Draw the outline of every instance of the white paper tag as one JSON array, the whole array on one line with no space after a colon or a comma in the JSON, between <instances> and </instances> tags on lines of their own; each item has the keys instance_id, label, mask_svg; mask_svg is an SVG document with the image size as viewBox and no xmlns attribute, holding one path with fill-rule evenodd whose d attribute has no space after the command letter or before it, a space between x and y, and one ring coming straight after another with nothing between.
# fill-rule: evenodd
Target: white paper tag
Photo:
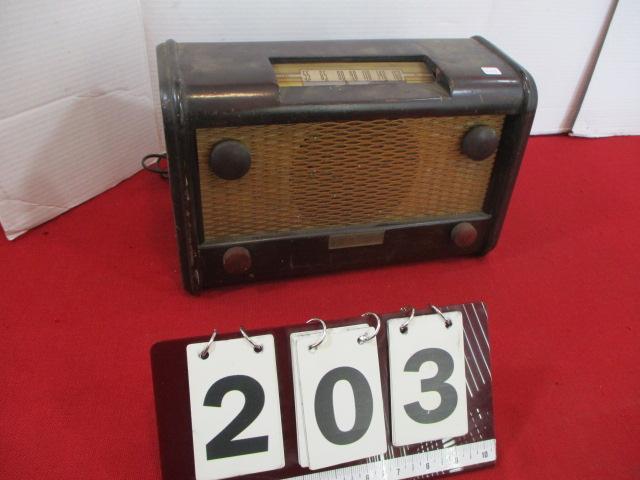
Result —
<instances>
[{"instance_id":1,"label":"white paper tag","mask_svg":"<svg viewBox=\"0 0 640 480\"><path fill-rule=\"evenodd\" d=\"M400 327L406 319L400 318L388 320L388 329L391 413L392 425L392 440L394 447L464 435L468 433L467 398L465 372L464 337L461 312L448 312L444 314L452 323L449 329L445 327L444 321L440 315L415 316L409 325L406 333L400 333Z\"/></svg>"},{"instance_id":2,"label":"white paper tag","mask_svg":"<svg viewBox=\"0 0 640 480\"><path fill-rule=\"evenodd\" d=\"M257 343L263 345L263 350L257 354L244 338L213 342L207 359L202 359L199 355L207 343L189 344L186 349L193 438L195 472L197 480L213 480L277 469L285 466L283 440L274 339L271 334L251 337Z\"/></svg>"},{"instance_id":3,"label":"white paper tag","mask_svg":"<svg viewBox=\"0 0 640 480\"><path fill-rule=\"evenodd\" d=\"M481 69L485 75L502 75L502 73L500 69L496 67L492 67L484 66L486 67L481 67Z\"/></svg>"},{"instance_id":4,"label":"white paper tag","mask_svg":"<svg viewBox=\"0 0 640 480\"><path fill-rule=\"evenodd\" d=\"M329 329L325 340L316 350L309 350L309 346L318 340L319 333L312 335L296 335L294 352L297 356L297 378L300 400L295 406L301 406L303 427L306 434L306 446L309 468L314 470L382 454L387 448L377 343L375 337L364 344L357 344L358 337L373 330L367 325L358 325L336 329Z\"/></svg>"}]
</instances>

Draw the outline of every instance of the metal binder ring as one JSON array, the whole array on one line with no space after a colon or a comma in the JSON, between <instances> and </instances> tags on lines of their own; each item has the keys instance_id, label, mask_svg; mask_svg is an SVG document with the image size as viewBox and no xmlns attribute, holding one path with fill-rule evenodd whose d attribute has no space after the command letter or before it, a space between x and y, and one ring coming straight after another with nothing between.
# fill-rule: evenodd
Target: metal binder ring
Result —
<instances>
[{"instance_id":1,"label":"metal binder ring","mask_svg":"<svg viewBox=\"0 0 640 480\"><path fill-rule=\"evenodd\" d=\"M407 333L409 324L413 319L415 315L415 308L411 306L403 306L400 310L401 312L406 313L410 311L410 315L408 319L402 323L399 329L402 334Z\"/></svg>"},{"instance_id":2,"label":"metal binder ring","mask_svg":"<svg viewBox=\"0 0 640 480\"><path fill-rule=\"evenodd\" d=\"M446 328L450 328L452 324L451 320L446 318L442 311L434 305L430 305L430 306L444 321L445 326Z\"/></svg>"},{"instance_id":3,"label":"metal binder ring","mask_svg":"<svg viewBox=\"0 0 640 480\"><path fill-rule=\"evenodd\" d=\"M363 334L357 338L358 344L363 344L367 342L376 337L380 329L381 323L381 319L376 313L372 312L366 312L360 316L366 318L366 317L373 316L376 320L376 326L372 334Z\"/></svg>"},{"instance_id":4,"label":"metal binder ring","mask_svg":"<svg viewBox=\"0 0 640 480\"><path fill-rule=\"evenodd\" d=\"M217 330L215 328L209 340L209 341L200 353L199 356L203 360L208 358L209 354L209 351L214 341L217 334Z\"/></svg>"},{"instance_id":5,"label":"metal binder ring","mask_svg":"<svg viewBox=\"0 0 640 480\"><path fill-rule=\"evenodd\" d=\"M327 333L327 329L326 324L322 319L318 318L310 318L306 323L308 324L313 322L317 322L321 324L323 330L320 339L316 342L310 345L309 345L308 349L310 350L314 350L316 349L325 341Z\"/></svg>"},{"instance_id":6,"label":"metal binder ring","mask_svg":"<svg viewBox=\"0 0 640 480\"><path fill-rule=\"evenodd\" d=\"M243 327L241 326L239 330L242 335L251 345L252 346L255 353L261 353L263 349L263 345L257 343L252 340L245 331Z\"/></svg>"}]
</instances>

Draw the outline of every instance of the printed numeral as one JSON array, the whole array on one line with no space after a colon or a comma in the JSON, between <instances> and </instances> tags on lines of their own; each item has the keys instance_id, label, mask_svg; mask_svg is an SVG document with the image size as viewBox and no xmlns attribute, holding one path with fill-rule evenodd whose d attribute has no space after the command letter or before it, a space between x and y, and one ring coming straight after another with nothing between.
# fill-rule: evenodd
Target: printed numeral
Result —
<instances>
[{"instance_id":1,"label":"printed numeral","mask_svg":"<svg viewBox=\"0 0 640 480\"><path fill-rule=\"evenodd\" d=\"M243 439L234 439L240 434L260 415L265 403L265 392L261 385L251 377L243 375L235 375L223 378L215 382L208 390L204 400L204 406L213 407L221 407L223 399L228 392L239 391L245 398L244 406L237 416L215 437L206 444L207 460L211 460L263 452L268 451L268 435Z\"/></svg>"},{"instance_id":2,"label":"printed numeral","mask_svg":"<svg viewBox=\"0 0 640 480\"><path fill-rule=\"evenodd\" d=\"M326 373L319 382L315 396L315 415L318 426L324 437L330 442L337 445L347 445L355 442L362 438L368 430L372 420L373 412L373 398L371 388L365 376L357 369L350 367L338 367ZM336 383L342 380L347 381L350 385L354 394L355 420L353 427L347 431L340 430L337 424L333 399L333 393Z\"/></svg>"},{"instance_id":3,"label":"printed numeral","mask_svg":"<svg viewBox=\"0 0 640 480\"><path fill-rule=\"evenodd\" d=\"M438 348L429 348L418 351L409 358L404 369L405 372L418 372L423 364L427 362L434 362L437 367L437 372L435 376L430 378L421 380L421 392L424 393L433 391L439 393L441 398L440 406L433 410L427 410L423 408L418 401L405 405L404 408L408 416L417 423L426 424L430 424L439 422L447 418L455 411L458 401L458 396L454 387L446 382L452 374L454 369L454 361L450 354L445 350Z\"/></svg>"}]
</instances>

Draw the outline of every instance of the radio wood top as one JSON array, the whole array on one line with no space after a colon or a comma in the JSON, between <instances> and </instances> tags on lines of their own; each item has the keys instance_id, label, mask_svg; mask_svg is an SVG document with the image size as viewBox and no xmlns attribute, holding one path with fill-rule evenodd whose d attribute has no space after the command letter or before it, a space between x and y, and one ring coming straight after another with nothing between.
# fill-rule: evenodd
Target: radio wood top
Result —
<instances>
[{"instance_id":1,"label":"radio wood top","mask_svg":"<svg viewBox=\"0 0 640 480\"><path fill-rule=\"evenodd\" d=\"M475 39L448 39L444 40L392 40L240 43L186 43L161 45L159 49L171 48L175 56L174 74L180 83L181 99L198 125L254 122L262 115L268 115L275 121L298 119L309 115L312 106L314 116L324 118L345 115L343 104L360 104L356 112L349 110L348 115L382 112L425 114L452 113L515 113L520 109L523 99L523 80L521 74L499 55ZM314 84L296 88L283 88L277 74L288 64L370 63L424 63L425 72L433 76L435 82L372 82L364 84Z\"/></svg>"}]
</instances>

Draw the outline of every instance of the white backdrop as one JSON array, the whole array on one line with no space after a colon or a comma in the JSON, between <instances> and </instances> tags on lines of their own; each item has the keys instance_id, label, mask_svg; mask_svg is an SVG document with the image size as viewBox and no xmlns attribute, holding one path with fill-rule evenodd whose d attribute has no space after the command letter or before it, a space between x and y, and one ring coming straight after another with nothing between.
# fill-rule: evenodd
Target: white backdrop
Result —
<instances>
[{"instance_id":1,"label":"white backdrop","mask_svg":"<svg viewBox=\"0 0 640 480\"><path fill-rule=\"evenodd\" d=\"M162 149L158 104L155 45L170 38L180 41L232 41L366 38L416 38L486 36L533 73L539 89L539 104L533 133L559 133L570 129L608 19L608 12L616 0L394 0L111 0L107 3L87 0L1 0L0 5L0 61L3 67L3 87L0 92L0 222L8 238L13 238L97 194L137 171L142 154Z\"/></svg>"},{"instance_id":2,"label":"white backdrop","mask_svg":"<svg viewBox=\"0 0 640 480\"><path fill-rule=\"evenodd\" d=\"M179 41L240 41L369 38L423 38L485 36L530 71L536 81L539 91L539 103L532 132L539 134L566 132L570 130L579 104L580 87L589 75L591 55L598 50L600 38L612 0L404 0L269 0L205 1L141 0L155 99L157 95L156 65L154 53L155 45L169 38Z\"/></svg>"},{"instance_id":3,"label":"white backdrop","mask_svg":"<svg viewBox=\"0 0 640 480\"><path fill-rule=\"evenodd\" d=\"M141 155L160 148L154 118L141 15L134 0L110 0L106 2L93 2L85 0L0 0L0 63L2 70L0 97L0 221L8 238L14 238L31 228L60 214L123 180L138 170Z\"/></svg>"},{"instance_id":4,"label":"white backdrop","mask_svg":"<svg viewBox=\"0 0 640 480\"><path fill-rule=\"evenodd\" d=\"M577 135L596 137L610 135L640 135L640 2L636 0L620 0L618 5L583 102L573 128L573 133Z\"/></svg>"}]
</instances>

